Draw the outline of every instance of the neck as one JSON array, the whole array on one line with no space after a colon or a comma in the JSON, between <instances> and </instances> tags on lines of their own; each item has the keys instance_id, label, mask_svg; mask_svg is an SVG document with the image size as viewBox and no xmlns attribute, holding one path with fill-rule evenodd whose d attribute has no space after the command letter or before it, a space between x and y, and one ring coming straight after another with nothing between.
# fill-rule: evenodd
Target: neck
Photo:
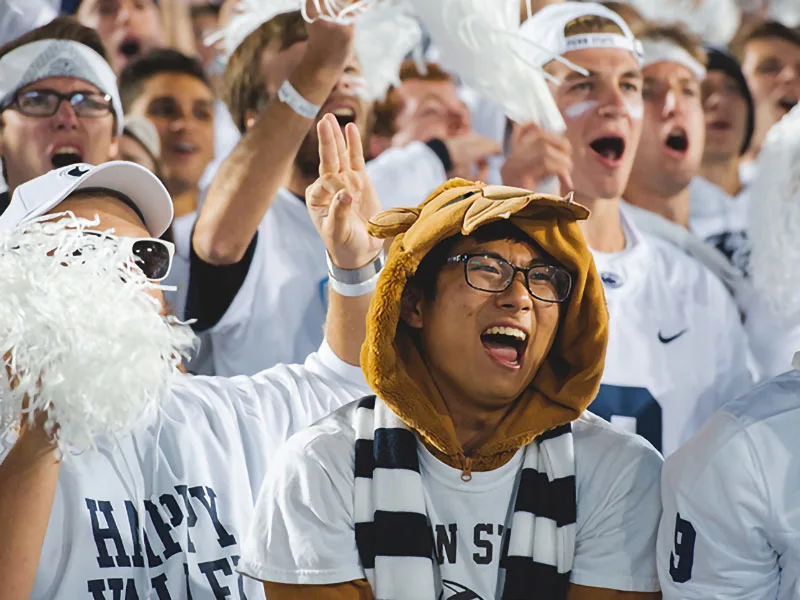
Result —
<instances>
[{"instance_id":1,"label":"neck","mask_svg":"<svg viewBox=\"0 0 800 600\"><path fill-rule=\"evenodd\" d=\"M301 198L305 198L306 189L313 184L316 179L315 175L310 177L303 174L297 167L293 167L287 183L286 188L292 193Z\"/></svg>"},{"instance_id":2,"label":"neck","mask_svg":"<svg viewBox=\"0 0 800 600\"><path fill-rule=\"evenodd\" d=\"M580 221L579 225L587 244L591 249L599 252L608 253L621 252L625 247L625 237L619 211L619 199L596 199L575 193L575 201L587 207L591 212L591 216L588 220Z\"/></svg>"},{"instance_id":3,"label":"neck","mask_svg":"<svg viewBox=\"0 0 800 600\"><path fill-rule=\"evenodd\" d=\"M197 210L197 205L199 193L197 188L195 185L194 187L190 187L178 192L171 193L173 201L174 211L174 217L178 218Z\"/></svg>"},{"instance_id":4,"label":"neck","mask_svg":"<svg viewBox=\"0 0 800 600\"><path fill-rule=\"evenodd\" d=\"M492 437L502 421L511 409L513 404L496 408L483 406L468 402L464 402L460 399L454 402L449 402L447 396L442 396L450 414L458 441L461 445L466 456L471 456L477 451Z\"/></svg>"},{"instance_id":5,"label":"neck","mask_svg":"<svg viewBox=\"0 0 800 600\"><path fill-rule=\"evenodd\" d=\"M690 195L688 185L675 194L661 193L646 186L639 186L630 181L625 193L625 200L634 205L659 215L670 221L688 229L689 225L690 205Z\"/></svg>"},{"instance_id":6,"label":"neck","mask_svg":"<svg viewBox=\"0 0 800 600\"><path fill-rule=\"evenodd\" d=\"M739 177L739 162L738 157L734 157L724 161L704 162L701 168L701 176L713 183L726 192L729 196L736 196L742 190L742 184Z\"/></svg>"},{"instance_id":7,"label":"neck","mask_svg":"<svg viewBox=\"0 0 800 600\"><path fill-rule=\"evenodd\" d=\"M747 151L741 156L740 162L748 162L755 161L760 153L763 142L766 136L767 131L760 131L758 127L754 133Z\"/></svg>"}]
</instances>

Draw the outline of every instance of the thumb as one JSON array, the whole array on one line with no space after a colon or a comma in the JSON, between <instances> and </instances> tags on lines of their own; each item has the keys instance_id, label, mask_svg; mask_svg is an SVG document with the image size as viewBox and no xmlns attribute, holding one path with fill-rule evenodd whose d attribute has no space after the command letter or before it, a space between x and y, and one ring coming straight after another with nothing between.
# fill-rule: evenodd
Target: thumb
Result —
<instances>
[{"instance_id":1,"label":"thumb","mask_svg":"<svg viewBox=\"0 0 800 600\"><path fill-rule=\"evenodd\" d=\"M329 215L329 219L331 224L331 232L335 239L340 239L345 233L353 203L352 195L346 190L340 190L333 198Z\"/></svg>"}]
</instances>

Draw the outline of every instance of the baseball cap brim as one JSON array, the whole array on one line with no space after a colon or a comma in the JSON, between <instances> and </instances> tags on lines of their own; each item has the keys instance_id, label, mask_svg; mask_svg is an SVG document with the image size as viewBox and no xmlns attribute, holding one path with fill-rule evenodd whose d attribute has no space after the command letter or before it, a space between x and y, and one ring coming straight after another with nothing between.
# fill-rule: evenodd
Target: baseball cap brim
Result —
<instances>
[{"instance_id":1,"label":"baseball cap brim","mask_svg":"<svg viewBox=\"0 0 800 600\"><path fill-rule=\"evenodd\" d=\"M54 170L17 187L6 210L0 217L0 230L7 230L46 214L55 208L72 193L85 189L107 189L124 195L136 206L144 220L144 224L151 236L158 237L164 233L172 222L173 208L171 197L164 186L157 177L145 168L135 163L126 161L111 161L98 166L80 163Z\"/></svg>"}]
</instances>

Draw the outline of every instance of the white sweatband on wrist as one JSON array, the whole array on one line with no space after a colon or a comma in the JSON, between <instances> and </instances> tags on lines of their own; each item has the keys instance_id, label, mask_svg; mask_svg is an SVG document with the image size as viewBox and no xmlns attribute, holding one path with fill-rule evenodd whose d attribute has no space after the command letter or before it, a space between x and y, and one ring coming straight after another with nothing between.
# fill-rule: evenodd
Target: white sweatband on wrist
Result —
<instances>
[{"instance_id":1,"label":"white sweatband on wrist","mask_svg":"<svg viewBox=\"0 0 800 600\"><path fill-rule=\"evenodd\" d=\"M381 273L377 273L369 279L360 283L354 284L349 284L341 282L329 276L328 281L330 288L341 296L350 297L356 297L365 295L375 290Z\"/></svg>"},{"instance_id":2,"label":"white sweatband on wrist","mask_svg":"<svg viewBox=\"0 0 800 600\"><path fill-rule=\"evenodd\" d=\"M287 78L280 87L278 91L278 99L282 102L290 107L294 112L303 117L309 119L314 119L321 109L321 106L313 104L304 98L292 85Z\"/></svg>"}]
</instances>

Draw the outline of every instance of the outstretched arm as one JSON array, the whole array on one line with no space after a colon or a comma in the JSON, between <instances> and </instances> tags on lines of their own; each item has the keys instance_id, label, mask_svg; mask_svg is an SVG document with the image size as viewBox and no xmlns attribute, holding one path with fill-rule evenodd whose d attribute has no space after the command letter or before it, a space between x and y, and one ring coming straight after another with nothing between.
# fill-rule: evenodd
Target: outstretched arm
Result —
<instances>
[{"instance_id":1,"label":"outstretched arm","mask_svg":"<svg viewBox=\"0 0 800 600\"><path fill-rule=\"evenodd\" d=\"M370 263L381 253L382 241L371 237L367 232L368 220L380 211L380 202L367 173L359 129L353 124L348 124L344 136L333 115L327 115L318 125L320 164L320 178L306 190L307 206L314 223L323 240L332 263L341 269L356 270ZM333 285L329 285L330 290L326 332L328 344L341 360L358 366L360 350L366 335L366 316L372 292L357 296L345 296L336 292Z\"/></svg>"},{"instance_id":2,"label":"outstretched arm","mask_svg":"<svg viewBox=\"0 0 800 600\"><path fill-rule=\"evenodd\" d=\"M207 263L217 265L236 264L242 259L278 189L286 181L295 157L302 142L314 121L298 114L284 102L272 101L221 166L211 185L196 224L192 241L197 256ZM326 100L342 73L353 48L353 28L320 20L308 26L308 44L302 59L289 78L291 85L310 103L320 105ZM308 0L309 10L313 13L313 2Z\"/></svg>"}]
</instances>

